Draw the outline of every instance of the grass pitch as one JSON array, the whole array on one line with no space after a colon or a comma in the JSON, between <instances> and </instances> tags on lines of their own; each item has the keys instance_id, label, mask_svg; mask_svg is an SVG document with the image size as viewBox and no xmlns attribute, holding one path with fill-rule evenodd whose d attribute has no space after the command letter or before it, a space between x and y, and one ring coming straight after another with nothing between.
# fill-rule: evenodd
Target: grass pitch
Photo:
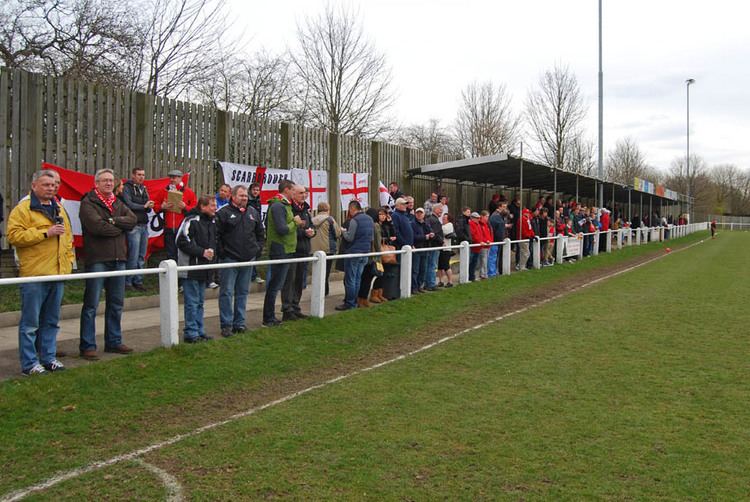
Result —
<instances>
[{"instance_id":1,"label":"grass pitch","mask_svg":"<svg viewBox=\"0 0 750 502\"><path fill-rule=\"evenodd\" d=\"M486 327L408 359L321 389L257 414L149 454L144 459L171 473L194 499L385 499L389 500L602 498L737 499L750 494L748 340L750 276L744 263L750 235L724 234L697 246ZM664 246L650 245L550 269L464 286L450 291L269 332L265 331L201 347L181 347L72 371L58 377L0 385L4 472L0 477L0 493L42 480L53 472L136 448L258 402L269 381L300 378L308 371L332 376L339 365L383 352L414 333L452 328L449 321L463 315L467 326L481 322L476 309L511 302L532 304L543 289L573 281L581 274ZM165 488L145 474L121 475L139 467L122 463L122 467L62 483L39 496L138 498L164 498Z\"/></svg>"}]
</instances>

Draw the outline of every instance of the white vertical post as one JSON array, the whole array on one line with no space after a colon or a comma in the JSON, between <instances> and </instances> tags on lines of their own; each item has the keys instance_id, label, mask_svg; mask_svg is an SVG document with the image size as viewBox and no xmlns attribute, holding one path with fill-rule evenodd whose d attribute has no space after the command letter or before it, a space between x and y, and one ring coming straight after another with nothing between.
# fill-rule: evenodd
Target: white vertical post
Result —
<instances>
[{"instance_id":1,"label":"white vertical post","mask_svg":"<svg viewBox=\"0 0 750 502\"><path fill-rule=\"evenodd\" d=\"M170 347L179 344L179 314L178 291L178 278L177 265L174 260L169 259L160 262L159 267L164 271L159 276L160 316L160 325L161 345L164 347Z\"/></svg>"},{"instance_id":2,"label":"white vertical post","mask_svg":"<svg viewBox=\"0 0 750 502\"><path fill-rule=\"evenodd\" d=\"M608 229L606 233L606 240L605 247L606 253L611 253L612 251L612 230Z\"/></svg>"},{"instance_id":3,"label":"white vertical post","mask_svg":"<svg viewBox=\"0 0 750 502\"><path fill-rule=\"evenodd\" d=\"M564 251L564 239L567 237L561 234L558 234L556 238L555 243L556 247L555 260L557 264L562 264L564 256L563 257Z\"/></svg>"},{"instance_id":4,"label":"white vertical post","mask_svg":"<svg viewBox=\"0 0 750 502\"><path fill-rule=\"evenodd\" d=\"M578 259L580 262L583 258L584 243L585 237L585 236L581 233L576 237L580 237L579 240L580 241Z\"/></svg>"},{"instance_id":5,"label":"white vertical post","mask_svg":"<svg viewBox=\"0 0 750 502\"><path fill-rule=\"evenodd\" d=\"M327 264L325 252L321 250L315 252L313 256L318 260L312 263L311 298L311 316L319 318L323 318L325 314L325 273Z\"/></svg>"},{"instance_id":6,"label":"white vertical post","mask_svg":"<svg viewBox=\"0 0 750 502\"><path fill-rule=\"evenodd\" d=\"M540 241L538 236L535 236L532 242L532 265L534 269L541 269L541 264L540 256L541 250Z\"/></svg>"},{"instance_id":7,"label":"white vertical post","mask_svg":"<svg viewBox=\"0 0 750 502\"><path fill-rule=\"evenodd\" d=\"M623 245L624 231L624 229L620 228L617 232L617 250L622 249Z\"/></svg>"},{"instance_id":8,"label":"white vertical post","mask_svg":"<svg viewBox=\"0 0 750 502\"><path fill-rule=\"evenodd\" d=\"M459 250L459 284L464 284L469 282L469 273L470 251L469 242L465 241L460 242L461 247Z\"/></svg>"},{"instance_id":9,"label":"white vertical post","mask_svg":"<svg viewBox=\"0 0 750 502\"><path fill-rule=\"evenodd\" d=\"M636 245L640 245L641 243L641 230L639 226L636 231Z\"/></svg>"},{"instance_id":10,"label":"white vertical post","mask_svg":"<svg viewBox=\"0 0 750 502\"><path fill-rule=\"evenodd\" d=\"M510 239L506 237L503 243L501 251L503 254L502 275L510 275L511 271L511 243Z\"/></svg>"},{"instance_id":11,"label":"white vertical post","mask_svg":"<svg viewBox=\"0 0 750 502\"><path fill-rule=\"evenodd\" d=\"M665 227L661 226L659 228L659 242L663 242L664 240L664 228Z\"/></svg>"},{"instance_id":12,"label":"white vertical post","mask_svg":"<svg viewBox=\"0 0 750 502\"><path fill-rule=\"evenodd\" d=\"M596 230L593 237L594 237L592 252L592 255L596 256L599 254L599 250L600 238L601 232L598 230Z\"/></svg>"},{"instance_id":13,"label":"white vertical post","mask_svg":"<svg viewBox=\"0 0 750 502\"><path fill-rule=\"evenodd\" d=\"M411 295L412 262L412 246L406 245L401 248L404 254L400 255L401 259L400 270L400 298L409 298Z\"/></svg>"}]
</instances>

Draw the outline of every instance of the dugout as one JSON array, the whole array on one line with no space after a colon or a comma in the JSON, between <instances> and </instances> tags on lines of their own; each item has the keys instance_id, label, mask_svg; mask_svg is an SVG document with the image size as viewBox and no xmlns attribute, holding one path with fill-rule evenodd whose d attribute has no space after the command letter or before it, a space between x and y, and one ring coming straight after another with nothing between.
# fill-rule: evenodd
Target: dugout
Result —
<instances>
[{"instance_id":1,"label":"dugout","mask_svg":"<svg viewBox=\"0 0 750 502\"><path fill-rule=\"evenodd\" d=\"M650 214L671 215L675 218L685 211L687 198L680 194L676 200L637 190L631 185L626 185L551 167L522 157L500 153L495 155L430 164L408 169L408 177L415 179L429 179L440 185L445 181L460 184L483 185L489 189L489 193L500 192L513 196L520 191L522 203L528 208L540 197L555 193L555 199L563 199L574 198L578 201L587 205L595 205L597 191L603 184L605 206L618 209L631 217L635 214ZM480 207L476 201L461 200L463 191L458 190L453 206L457 208L467 205ZM485 208L489 200L489 197L481 203L481 208Z\"/></svg>"}]
</instances>

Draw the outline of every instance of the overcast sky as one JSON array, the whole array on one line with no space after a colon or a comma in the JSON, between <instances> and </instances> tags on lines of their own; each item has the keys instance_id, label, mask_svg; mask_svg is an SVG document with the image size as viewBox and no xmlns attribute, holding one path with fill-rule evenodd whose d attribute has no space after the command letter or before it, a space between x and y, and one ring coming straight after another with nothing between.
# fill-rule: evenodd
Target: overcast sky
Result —
<instances>
[{"instance_id":1,"label":"overcast sky","mask_svg":"<svg viewBox=\"0 0 750 502\"><path fill-rule=\"evenodd\" d=\"M739 0L652 0L604 1L603 21L604 39L604 144L606 153L620 137L630 136L638 142L650 165L664 170L675 157L686 153L686 78L696 79L690 90L691 151L704 157L708 164L733 163L744 169L750 168L750 15L750 3ZM453 122L462 88L471 81L490 80L508 85L516 111L522 111L528 90L537 83L540 73L558 63L568 65L578 78L588 111L587 134L596 143L597 133L598 9L596 0L457 1L441 0L373 0L345 2L360 11L366 35L386 56L392 68L396 101L392 114L402 124L424 123L435 117L447 126ZM296 44L296 23L325 9L326 2L314 0L275 0L268 2L229 0L237 31L244 31L247 52L263 47L274 52Z\"/></svg>"}]
</instances>

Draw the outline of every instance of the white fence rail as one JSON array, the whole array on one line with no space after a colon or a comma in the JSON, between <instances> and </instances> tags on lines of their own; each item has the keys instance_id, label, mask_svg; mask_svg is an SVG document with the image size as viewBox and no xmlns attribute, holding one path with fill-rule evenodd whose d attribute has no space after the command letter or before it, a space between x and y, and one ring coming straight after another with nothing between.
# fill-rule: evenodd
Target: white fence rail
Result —
<instances>
[{"instance_id":1,"label":"white fence rail","mask_svg":"<svg viewBox=\"0 0 750 502\"><path fill-rule=\"evenodd\" d=\"M287 259L187 266L179 266L172 260L162 261L158 268L43 276L23 277L0 279L0 286L35 282L66 281L134 275L159 275L160 317L161 345L167 347L179 344L178 272L207 270L291 263L312 263L311 298L311 316L321 318L325 316L325 279L326 261L359 257L374 257L389 254L398 255L400 264L400 298L410 298L412 287L412 254L444 250L459 250L459 284L469 283L469 268L471 248L500 246L498 253L502 253L502 269L498 274L511 275L511 246L530 241L526 239L510 241L507 237L504 241L487 244L471 244L465 241L457 245L441 247L419 248L405 246L400 250L371 253L336 255L328 255L321 250L309 257ZM625 238L628 246L648 243L650 236L652 242L683 237L695 232L709 229L709 223L704 222L678 226L611 230L600 232L577 234L580 238L593 235L594 240L592 255L599 253L599 240L606 234L606 252L612 252L612 241L616 242L617 249L622 249ZM541 242L546 241L556 246L555 259L556 264L563 263L563 248L565 236L559 235L554 237L534 238L529 245L534 269L541 269ZM583 249L582 245L579 252L582 257Z\"/></svg>"},{"instance_id":2,"label":"white fence rail","mask_svg":"<svg viewBox=\"0 0 750 502\"><path fill-rule=\"evenodd\" d=\"M720 229L732 231L746 231L750 230L750 223L728 222L717 222L717 229Z\"/></svg>"}]
</instances>

